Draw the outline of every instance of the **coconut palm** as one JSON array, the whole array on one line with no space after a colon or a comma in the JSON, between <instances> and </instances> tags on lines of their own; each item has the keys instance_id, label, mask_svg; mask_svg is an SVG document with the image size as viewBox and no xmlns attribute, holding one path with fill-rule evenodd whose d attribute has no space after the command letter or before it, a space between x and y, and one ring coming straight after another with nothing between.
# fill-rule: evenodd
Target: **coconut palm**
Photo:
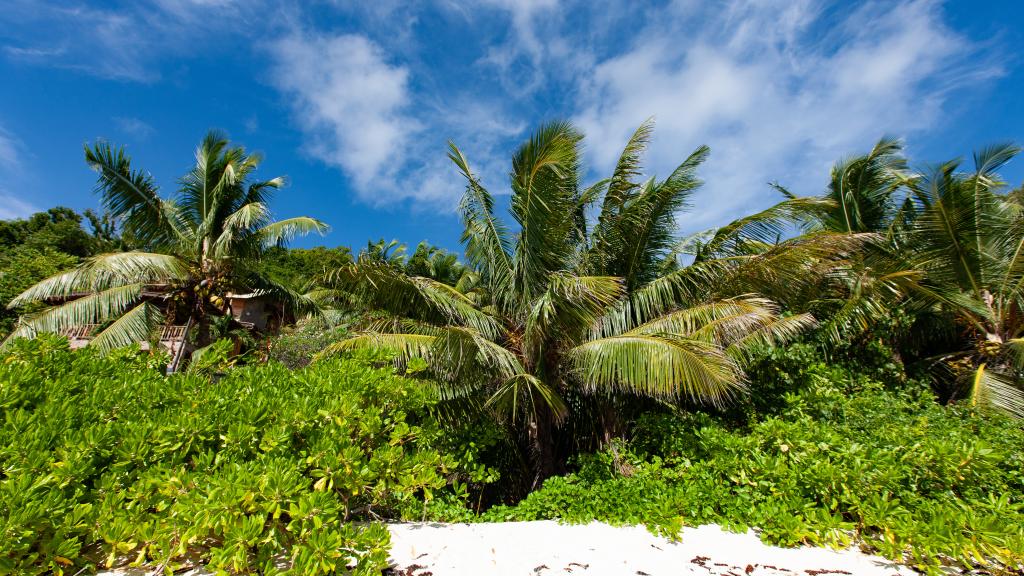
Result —
<instances>
[{"instance_id":1,"label":"coconut palm","mask_svg":"<svg viewBox=\"0 0 1024 576\"><path fill-rule=\"evenodd\" d=\"M814 321L806 314L781 318L776 304L760 296L740 293L716 299L699 278L711 278L710 269L679 271L670 279L657 277L675 242L676 215L700 183L694 173L709 151L702 146L664 180L635 181L651 126L646 122L628 143L611 178L581 190L580 135L568 122L544 124L512 157L510 212L518 228L515 235L495 213L494 199L471 169L463 153L452 143L448 154L468 183L461 204L466 261L473 272L471 298L458 288L428 278L407 275L393 267L367 259L333 274L329 283L367 305L390 315L329 348L326 353L369 347L393 349L402 360L423 358L447 396L477 398L526 437L531 451L535 484L557 470L564 457L557 437L583 396L631 395L671 402L694 401L720 405L744 391L743 357L755 344L788 338ZM588 221L588 214L599 202L602 206L595 222ZM718 278L733 265L729 263L714 270Z\"/></svg>"},{"instance_id":2,"label":"coconut palm","mask_svg":"<svg viewBox=\"0 0 1024 576\"><path fill-rule=\"evenodd\" d=\"M900 141L882 137L869 152L842 159L834 165L825 192L818 196L798 197L782 186L772 185L786 197L781 203L691 240L690 252L699 261L759 252L764 246L774 246L772 235L804 233L780 245L815 237L830 238L833 243L843 236L852 241L849 252L843 257L823 260L827 273L807 275L803 281L769 284L762 290L794 309L811 311L825 322L824 330L834 342L842 342L862 333L901 302L909 291L915 289L922 274L903 258L900 243L904 241L903 228L914 215L914 206L907 196L916 176L909 172ZM784 289L785 295L774 292L772 287Z\"/></svg>"},{"instance_id":3,"label":"coconut palm","mask_svg":"<svg viewBox=\"0 0 1024 576\"><path fill-rule=\"evenodd\" d=\"M293 306L306 306L309 301L256 274L254 266L266 247L282 244L298 234L326 231L326 224L305 216L272 222L268 203L272 192L283 184L282 178L251 182L262 157L230 144L224 135L211 131L197 148L195 165L181 180L177 194L162 198L150 174L133 168L125 151L102 141L85 148L86 163L98 173L97 189L104 207L143 250L96 255L71 270L46 279L22 293L8 305L13 308L36 302L67 301L23 317L10 338L60 330L82 324L108 324L89 343L104 350L148 340L155 329L166 320L161 308L142 296L145 290L158 292L171 309L185 310L197 327L200 346L209 343L210 314L224 311L223 296L229 292L265 291L288 301Z\"/></svg>"},{"instance_id":4,"label":"coconut palm","mask_svg":"<svg viewBox=\"0 0 1024 576\"><path fill-rule=\"evenodd\" d=\"M914 293L915 299L931 306L932 312L946 317L959 333L960 348L932 358L932 365L942 378L954 384L953 397L969 398L971 403L992 405L1018 416L1024 416L1024 277L1024 210L1014 196L1002 193L1004 185L995 172L1020 151L1015 145L1002 144L989 147L975 154L973 171L961 173L959 160L942 164L915 181L912 189L915 215L906 228L902 245L908 260L925 274L921 290Z\"/></svg>"}]
</instances>

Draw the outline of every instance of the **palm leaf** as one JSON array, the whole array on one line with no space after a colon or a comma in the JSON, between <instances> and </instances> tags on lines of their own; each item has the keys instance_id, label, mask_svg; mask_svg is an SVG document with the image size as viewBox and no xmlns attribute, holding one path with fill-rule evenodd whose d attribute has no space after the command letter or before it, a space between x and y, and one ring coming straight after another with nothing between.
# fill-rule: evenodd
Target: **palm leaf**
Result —
<instances>
[{"instance_id":1,"label":"palm leaf","mask_svg":"<svg viewBox=\"0 0 1024 576\"><path fill-rule=\"evenodd\" d=\"M81 292L93 292L102 291L114 287L138 284L173 282L180 281L188 277L188 266L175 256L142 252L123 252L119 253L102 254L92 257L70 271L57 274L41 281L23 292L8 304L9 309L33 302L54 298L65 298Z\"/></svg>"},{"instance_id":2,"label":"palm leaf","mask_svg":"<svg viewBox=\"0 0 1024 576\"><path fill-rule=\"evenodd\" d=\"M260 229L259 234L262 238L265 246L280 245L289 241L298 236L314 233L322 235L329 231L329 226L320 220L308 217L295 217L271 223Z\"/></svg>"},{"instance_id":3,"label":"palm leaf","mask_svg":"<svg viewBox=\"0 0 1024 576\"><path fill-rule=\"evenodd\" d=\"M608 185L599 221L607 222L620 212L622 208L632 197L637 187L633 180L641 175L641 160L653 133L654 125L654 118L649 118L638 127L628 141L621 154Z\"/></svg>"},{"instance_id":4,"label":"palm leaf","mask_svg":"<svg viewBox=\"0 0 1024 576\"><path fill-rule=\"evenodd\" d=\"M997 409L1018 418L1024 418L1024 393L1018 380L1006 375L987 369L983 362L975 371L972 378L970 401L972 406L984 406Z\"/></svg>"},{"instance_id":5,"label":"palm leaf","mask_svg":"<svg viewBox=\"0 0 1024 576\"><path fill-rule=\"evenodd\" d=\"M86 163L99 174L95 191L100 195L103 206L114 218L120 219L123 229L145 245L157 247L173 244L180 236L178 217L173 205L165 202L158 196L157 187L150 174L131 168L131 161L123 147L115 151L107 142L98 142L91 147L85 146Z\"/></svg>"},{"instance_id":6,"label":"palm leaf","mask_svg":"<svg viewBox=\"0 0 1024 576\"><path fill-rule=\"evenodd\" d=\"M508 294L512 276L511 248L507 228L493 215L493 199L489 192L482 186L473 174L464 155L453 143L449 142L449 151L448 156L459 169L467 181L467 188L460 205L464 228L461 241L465 244L465 252L470 265L485 276L494 293L502 295Z\"/></svg>"},{"instance_id":7,"label":"palm leaf","mask_svg":"<svg viewBox=\"0 0 1024 576\"><path fill-rule=\"evenodd\" d=\"M563 400L554 389L544 383L533 375L526 373L519 373L508 378L500 385L495 393L489 397L485 405L514 422L520 419L528 421L536 421L542 404L551 413L556 425L562 422L568 414L568 408Z\"/></svg>"},{"instance_id":8,"label":"palm leaf","mask_svg":"<svg viewBox=\"0 0 1024 576\"><path fill-rule=\"evenodd\" d=\"M568 358L583 389L588 391L609 390L669 399L687 397L693 400L719 405L745 389L743 376L737 365L718 346L705 342L663 334L632 334L595 339L569 350Z\"/></svg>"},{"instance_id":9,"label":"palm leaf","mask_svg":"<svg viewBox=\"0 0 1024 576\"><path fill-rule=\"evenodd\" d=\"M164 318L158 307L148 302L143 302L123 315L96 335L90 342L88 346L96 348L103 352L107 352L114 349L129 346L150 340L157 328L164 322Z\"/></svg>"},{"instance_id":10,"label":"palm leaf","mask_svg":"<svg viewBox=\"0 0 1024 576\"><path fill-rule=\"evenodd\" d=\"M573 244L574 219L570 217L577 198L580 135L568 122L554 122L543 126L516 152L513 158L511 213L520 226L513 263L515 291L521 305L525 306L542 293L552 272L566 269L566 264L575 251Z\"/></svg>"}]
</instances>

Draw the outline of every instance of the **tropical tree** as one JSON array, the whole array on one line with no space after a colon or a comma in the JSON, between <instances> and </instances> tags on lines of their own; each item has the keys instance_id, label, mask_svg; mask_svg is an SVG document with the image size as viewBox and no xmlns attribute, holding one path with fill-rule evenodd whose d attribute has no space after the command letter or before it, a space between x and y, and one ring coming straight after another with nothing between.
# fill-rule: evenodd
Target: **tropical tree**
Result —
<instances>
[{"instance_id":1,"label":"tropical tree","mask_svg":"<svg viewBox=\"0 0 1024 576\"><path fill-rule=\"evenodd\" d=\"M408 275L428 277L452 285L456 285L468 271L464 267L459 261L457 255L436 246L430 245L427 241L422 241L417 246L415 250L408 258L405 264L405 270Z\"/></svg>"},{"instance_id":2,"label":"tropical tree","mask_svg":"<svg viewBox=\"0 0 1024 576\"><path fill-rule=\"evenodd\" d=\"M152 176L133 167L125 150L101 141L85 148L86 163L98 173L97 191L108 214L120 222L124 232L145 249L101 254L87 258L75 268L42 280L13 299L8 306L14 308L37 302L62 302L38 312L24 315L8 340L85 324L106 324L89 344L105 350L147 340L166 319L161 307L142 295L146 290L158 292L170 311L183 310L197 326L197 341L201 346L210 342L210 315L225 312L224 295L229 292L264 291L286 300L293 307L309 306L310 301L258 275L255 266L266 247L278 245L299 234L326 231L326 224L306 216L271 222L269 204L270 195L284 183L283 178L251 181L262 157L231 145L223 133L209 132L197 149L195 166L181 178L179 190L170 197L161 197Z\"/></svg>"},{"instance_id":3,"label":"tropical tree","mask_svg":"<svg viewBox=\"0 0 1024 576\"><path fill-rule=\"evenodd\" d=\"M694 175L709 151L702 146L666 178L635 182L652 125L644 123L627 145L611 178L581 189L580 134L567 122L556 122L540 127L512 158L510 211L518 229L515 235L495 213L494 199L474 173L462 152L452 143L448 154L468 183L460 206L466 260L475 275L457 288L423 276L412 276L384 262L364 259L331 275L332 288L389 315L325 350L325 354L365 347L390 348L401 360L424 359L448 398L476 398L526 438L532 457L535 484L556 471L564 460L566 439L561 431L576 428L589 416L577 413L585 398L624 395L673 402L723 403L745 391L743 358L754 345L788 338L814 321L807 315L781 317L776 303L752 293L738 293L717 299L704 280L726 278L734 263L683 269L668 277L658 277L667 259L674 258L675 217L701 182ZM587 214L600 203L600 215L592 223ZM463 293L472 287L474 298Z\"/></svg>"},{"instance_id":4,"label":"tropical tree","mask_svg":"<svg viewBox=\"0 0 1024 576\"><path fill-rule=\"evenodd\" d=\"M827 191L809 204L777 185L787 199L761 213L742 219L760 227L775 220L800 226L808 234L824 232L867 237L865 244L802 295L804 306L826 321L824 327L834 342L841 342L884 322L889 344L925 357L944 399L969 398L973 404L991 404L1017 415L1024 415L1024 395L1021 391L1024 359L1018 359L1024 328L1020 307L1024 225L1019 191L1005 192L996 171L1019 151L1006 143L976 153L974 171L963 172L959 161L951 161L924 173L910 172L899 141L884 137L866 154L843 159L833 167ZM711 247L733 244L712 241L701 244L697 257L704 257ZM907 318L911 324L894 329L893 315Z\"/></svg>"},{"instance_id":5,"label":"tropical tree","mask_svg":"<svg viewBox=\"0 0 1024 576\"><path fill-rule=\"evenodd\" d=\"M721 260L804 242L816 238L839 247L843 254L839 258L810 259L826 266L816 273L783 282L762 284L762 290L794 310L809 310L824 323L822 329L834 344L846 343L866 333L883 317L890 317L923 275L902 257L903 226L914 216L914 206L909 197L909 187L917 177L908 170L900 140L882 137L869 152L841 159L833 167L824 194L800 198L776 182L771 185L784 196L784 200L764 210L741 218L721 228L696 235L687 241L683 251L692 254L696 261ZM789 256L803 256L798 252L788 251Z\"/></svg>"},{"instance_id":6,"label":"tropical tree","mask_svg":"<svg viewBox=\"0 0 1024 576\"><path fill-rule=\"evenodd\" d=\"M901 244L907 260L924 274L920 290L914 292L913 297L932 312L945 318L958 337L951 341L959 343L955 349L930 358L930 365L942 380L952 385L951 398L968 398L972 404L988 404L1024 417L1024 239L1024 208L1013 194L1003 194L1005 186L996 171L1019 152L1019 148L1008 143L986 148L975 154L973 171L962 172L959 159L936 167L915 181L912 188L915 215L903 233Z\"/></svg>"}]
</instances>

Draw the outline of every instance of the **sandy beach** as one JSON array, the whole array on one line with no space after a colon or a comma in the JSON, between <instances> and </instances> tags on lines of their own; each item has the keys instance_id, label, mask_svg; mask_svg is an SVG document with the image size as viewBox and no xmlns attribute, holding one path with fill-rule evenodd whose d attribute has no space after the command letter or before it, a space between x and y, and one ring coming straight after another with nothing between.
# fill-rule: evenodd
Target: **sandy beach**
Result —
<instances>
[{"instance_id":1,"label":"sandy beach","mask_svg":"<svg viewBox=\"0 0 1024 576\"><path fill-rule=\"evenodd\" d=\"M597 522L584 525L561 524L555 521L469 524L403 523L390 524L392 569L385 572L385 576L674 576L691 575L752 576L910 576L918 573L908 567L852 549L839 551L816 547L782 548L763 544L753 531L741 534L726 531L715 525L684 529L681 540L676 543L654 535L641 526L612 526ZM98 576L148 576L153 570L128 568L101 572ZM178 573L182 576L207 576L213 572L199 568Z\"/></svg>"},{"instance_id":2,"label":"sandy beach","mask_svg":"<svg viewBox=\"0 0 1024 576\"><path fill-rule=\"evenodd\" d=\"M839 551L818 547L781 548L763 544L754 532L739 534L726 531L714 525L685 528L680 542L671 542L652 534L643 527L616 527L596 522L585 525L569 525L551 521L478 524L395 524L390 527L395 574L406 576L455 576L485 574L497 576L560 575L621 575L674 576L687 574L745 576L793 575L814 576L844 575L885 576L917 574L909 568L853 549Z\"/></svg>"}]
</instances>

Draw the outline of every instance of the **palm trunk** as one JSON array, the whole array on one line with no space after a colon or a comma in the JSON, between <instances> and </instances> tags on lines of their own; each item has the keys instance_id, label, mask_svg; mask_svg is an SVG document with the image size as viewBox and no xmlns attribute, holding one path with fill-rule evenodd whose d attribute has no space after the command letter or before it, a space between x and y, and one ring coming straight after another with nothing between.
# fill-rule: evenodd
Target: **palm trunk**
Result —
<instances>
[{"instance_id":1,"label":"palm trunk","mask_svg":"<svg viewBox=\"0 0 1024 576\"><path fill-rule=\"evenodd\" d=\"M533 420L529 423L528 432L534 477L530 490L539 489L546 479L557 474L559 470L558 452L555 443L553 416L546 405L541 404L538 408Z\"/></svg>"},{"instance_id":2,"label":"palm trunk","mask_svg":"<svg viewBox=\"0 0 1024 576\"><path fill-rule=\"evenodd\" d=\"M605 448L611 445L613 439L622 436L623 432L623 424L614 401L612 398L597 398L601 430L600 444L599 448Z\"/></svg>"},{"instance_id":3,"label":"palm trunk","mask_svg":"<svg viewBox=\"0 0 1024 576\"><path fill-rule=\"evenodd\" d=\"M209 317L202 302L197 302L195 314L197 321L197 346L201 348L210 344L210 322Z\"/></svg>"}]
</instances>

